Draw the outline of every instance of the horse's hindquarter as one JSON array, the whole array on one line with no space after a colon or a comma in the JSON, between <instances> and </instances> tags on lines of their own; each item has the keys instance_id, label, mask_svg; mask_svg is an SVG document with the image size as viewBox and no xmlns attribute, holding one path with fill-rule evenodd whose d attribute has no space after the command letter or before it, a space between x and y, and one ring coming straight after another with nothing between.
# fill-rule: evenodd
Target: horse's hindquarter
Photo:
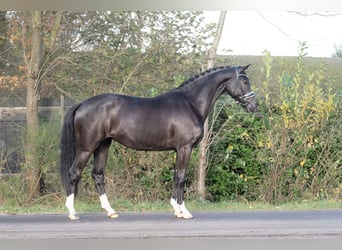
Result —
<instances>
[{"instance_id":1,"label":"horse's hindquarter","mask_svg":"<svg viewBox=\"0 0 342 250\"><path fill-rule=\"evenodd\" d=\"M104 94L95 96L88 99L81 103L79 107L76 111L74 117L74 124L76 141L79 148L88 151L92 151L96 149L103 140L107 138L107 133L110 119L110 115L117 113L118 109L118 105L112 105L114 100L119 100L118 96L109 94Z\"/></svg>"}]
</instances>

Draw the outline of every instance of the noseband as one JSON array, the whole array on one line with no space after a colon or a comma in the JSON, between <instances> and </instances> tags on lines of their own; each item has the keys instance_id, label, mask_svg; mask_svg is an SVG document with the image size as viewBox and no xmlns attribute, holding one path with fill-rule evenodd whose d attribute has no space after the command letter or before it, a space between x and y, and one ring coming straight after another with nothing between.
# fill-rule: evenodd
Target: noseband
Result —
<instances>
[{"instance_id":1,"label":"noseband","mask_svg":"<svg viewBox=\"0 0 342 250\"><path fill-rule=\"evenodd\" d=\"M242 105L241 106L245 107L249 104L245 101L256 96L256 94L252 91L245 94L246 95L238 96L236 99L238 104ZM249 80L248 76L245 74L239 74L238 69L238 67L235 68L236 75L236 79L240 79L241 75L242 76L246 77Z\"/></svg>"}]
</instances>

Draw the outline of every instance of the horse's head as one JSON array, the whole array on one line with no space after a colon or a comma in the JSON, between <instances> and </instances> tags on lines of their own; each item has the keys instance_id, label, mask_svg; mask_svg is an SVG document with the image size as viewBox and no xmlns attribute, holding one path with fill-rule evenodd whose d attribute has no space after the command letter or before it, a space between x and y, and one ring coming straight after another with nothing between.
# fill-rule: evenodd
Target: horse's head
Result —
<instances>
[{"instance_id":1,"label":"horse's head","mask_svg":"<svg viewBox=\"0 0 342 250\"><path fill-rule=\"evenodd\" d=\"M255 94L251 89L250 82L248 77L245 71L251 65L249 64L250 65L232 67L233 73L232 71L232 75L226 83L226 89L228 93L229 94L249 113L253 113L257 111L257 103L255 98Z\"/></svg>"}]
</instances>

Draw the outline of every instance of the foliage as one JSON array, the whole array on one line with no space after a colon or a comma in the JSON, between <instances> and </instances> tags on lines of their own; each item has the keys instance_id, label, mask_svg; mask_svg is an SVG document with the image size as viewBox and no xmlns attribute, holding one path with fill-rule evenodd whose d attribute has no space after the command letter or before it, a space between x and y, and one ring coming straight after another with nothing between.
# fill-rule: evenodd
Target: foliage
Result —
<instances>
[{"instance_id":1,"label":"foliage","mask_svg":"<svg viewBox=\"0 0 342 250\"><path fill-rule=\"evenodd\" d=\"M342 44L338 46L335 46L335 53L331 56L335 57L342 58Z\"/></svg>"},{"instance_id":2,"label":"foliage","mask_svg":"<svg viewBox=\"0 0 342 250\"><path fill-rule=\"evenodd\" d=\"M43 178L40 179L41 183L36 184L40 187L40 192L45 195L52 194L58 195L61 191L58 163L59 149L59 141L60 121L57 116L46 121L42 120L38 132L39 136L35 138L34 144L38 150L37 155L40 157L35 161L40 167L41 171L40 174ZM20 206L28 205L36 201L31 199L29 191L29 182L31 181L26 179L23 172L16 174L11 174L5 177L5 181L0 181L0 204L3 205L22 205Z\"/></svg>"},{"instance_id":3,"label":"foliage","mask_svg":"<svg viewBox=\"0 0 342 250\"><path fill-rule=\"evenodd\" d=\"M76 30L72 36L76 36L78 42L74 45L73 52L64 65L55 72L52 77L55 86L66 94L78 100L94 95L105 92L128 93L132 95L147 96L152 96L174 87L180 82L176 79L181 75L183 79L184 74L190 76L192 71L198 72L201 67L201 55L205 54L206 47L211 34L210 27L203 26L203 18L199 12L90 12L82 14L77 14L73 22L77 22Z\"/></svg>"},{"instance_id":4,"label":"foliage","mask_svg":"<svg viewBox=\"0 0 342 250\"><path fill-rule=\"evenodd\" d=\"M208 199L215 201L230 199L235 199L243 196L249 199L255 199L253 189L257 185L260 178L262 167L260 164L255 164L255 152L256 148L253 144L256 128L261 126L260 121L253 115L240 114L238 108L230 106L224 110L226 114L221 114L222 118L227 121L216 142L210 148L209 170L206 183L208 187Z\"/></svg>"},{"instance_id":5,"label":"foliage","mask_svg":"<svg viewBox=\"0 0 342 250\"><path fill-rule=\"evenodd\" d=\"M342 175L341 163L342 155L339 149L341 141L341 110L340 101L331 89L332 79L325 71L323 65L319 65L316 69L307 68L303 61L306 49L306 43L299 43L299 55L293 72L285 70L279 73L276 80L271 76L273 59L269 53L265 51L264 62L264 67L260 70L264 77L261 87L258 91L261 117L248 117L241 120L240 115L234 115L231 128L222 130L220 138L211 148L212 158L207 180L209 197L214 200L221 200L242 197L249 200L258 199L273 203L301 199L330 198L341 199L342 187L341 181ZM278 85L278 90L273 87Z\"/></svg>"},{"instance_id":6,"label":"foliage","mask_svg":"<svg viewBox=\"0 0 342 250\"><path fill-rule=\"evenodd\" d=\"M268 145L261 152L259 160L266 163L268 168L263 185L265 199L270 202L305 198L339 196L341 181L341 153L338 149L340 143L341 133L339 128L341 120L340 114L341 110L335 94L332 94L331 83L322 66L314 71L307 69L303 63L306 48L305 43L301 43L296 66L296 70L292 76L282 73L278 78L280 92L278 101L272 108L272 112L266 113L268 117L265 124L268 128L264 135L264 142Z\"/></svg>"}]
</instances>

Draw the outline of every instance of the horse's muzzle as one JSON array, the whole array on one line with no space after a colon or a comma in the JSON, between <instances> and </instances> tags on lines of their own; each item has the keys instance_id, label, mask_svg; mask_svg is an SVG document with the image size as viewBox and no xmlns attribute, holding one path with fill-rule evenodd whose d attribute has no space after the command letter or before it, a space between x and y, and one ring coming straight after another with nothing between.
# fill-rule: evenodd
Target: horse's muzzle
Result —
<instances>
[{"instance_id":1,"label":"horse's muzzle","mask_svg":"<svg viewBox=\"0 0 342 250\"><path fill-rule=\"evenodd\" d=\"M245 106L244 107L246 112L249 113L254 113L258 111L257 106L258 106L256 101L255 98L252 98L247 101Z\"/></svg>"}]
</instances>

